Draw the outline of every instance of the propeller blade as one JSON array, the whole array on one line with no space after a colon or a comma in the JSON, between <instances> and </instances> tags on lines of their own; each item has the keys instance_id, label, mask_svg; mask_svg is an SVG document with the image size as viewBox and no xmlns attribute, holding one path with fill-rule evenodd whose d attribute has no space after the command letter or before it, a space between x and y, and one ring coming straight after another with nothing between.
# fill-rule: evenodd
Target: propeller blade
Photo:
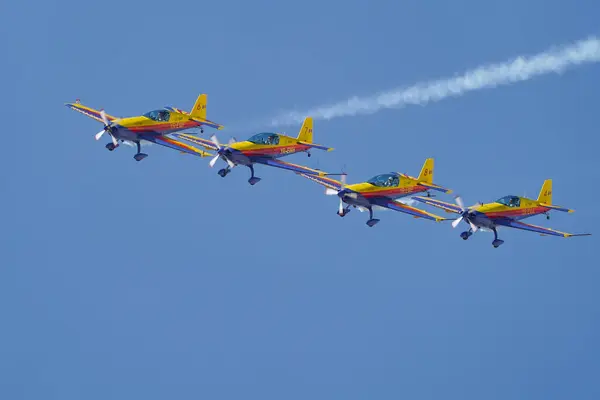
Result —
<instances>
[{"instance_id":1,"label":"propeller blade","mask_svg":"<svg viewBox=\"0 0 600 400\"><path fill-rule=\"evenodd\" d=\"M334 189L328 188L326 188L325 193L327 195L337 195L338 193L338 191Z\"/></svg>"},{"instance_id":2,"label":"propeller blade","mask_svg":"<svg viewBox=\"0 0 600 400\"><path fill-rule=\"evenodd\" d=\"M105 126L108 126L109 124L109 122L107 118L104 110L101 110L100 112L101 118Z\"/></svg>"},{"instance_id":3,"label":"propeller blade","mask_svg":"<svg viewBox=\"0 0 600 400\"><path fill-rule=\"evenodd\" d=\"M99 140L103 135L105 132L104 128L102 131L98 132L95 136L95 140Z\"/></svg>"},{"instance_id":4,"label":"propeller blade","mask_svg":"<svg viewBox=\"0 0 600 400\"><path fill-rule=\"evenodd\" d=\"M458 225L463 219L462 215L461 217L458 218L454 220L451 224L453 228L456 228L457 225L458 227Z\"/></svg>"},{"instance_id":5,"label":"propeller blade","mask_svg":"<svg viewBox=\"0 0 600 400\"><path fill-rule=\"evenodd\" d=\"M470 221L469 220L469 225L470 225L473 232L473 233L477 231L478 229L478 227Z\"/></svg>"},{"instance_id":6,"label":"propeller blade","mask_svg":"<svg viewBox=\"0 0 600 400\"><path fill-rule=\"evenodd\" d=\"M341 175L341 180L342 188L343 190L346 185L346 183L347 173L346 175L345 173Z\"/></svg>"},{"instance_id":7,"label":"propeller blade","mask_svg":"<svg viewBox=\"0 0 600 400\"><path fill-rule=\"evenodd\" d=\"M459 207L463 210L465 209L463 200L462 199L460 196L457 196L455 199L456 202Z\"/></svg>"},{"instance_id":8,"label":"propeller blade","mask_svg":"<svg viewBox=\"0 0 600 400\"><path fill-rule=\"evenodd\" d=\"M233 137L229 139L228 144L231 145L236 142L236 141Z\"/></svg>"},{"instance_id":9,"label":"propeller blade","mask_svg":"<svg viewBox=\"0 0 600 400\"><path fill-rule=\"evenodd\" d=\"M216 147L217 145L217 148L221 148L220 144L216 136L214 135L213 134L210 138L213 143L213 145L214 143Z\"/></svg>"},{"instance_id":10,"label":"propeller blade","mask_svg":"<svg viewBox=\"0 0 600 400\"><path fill-rule=\"evenodd\" d=\"M211 168L214 167L215 164L218 159L219 159L220 155L217 154L214 158L213 157L209 163L209 165Z\"/></svg>"}]
</instances>

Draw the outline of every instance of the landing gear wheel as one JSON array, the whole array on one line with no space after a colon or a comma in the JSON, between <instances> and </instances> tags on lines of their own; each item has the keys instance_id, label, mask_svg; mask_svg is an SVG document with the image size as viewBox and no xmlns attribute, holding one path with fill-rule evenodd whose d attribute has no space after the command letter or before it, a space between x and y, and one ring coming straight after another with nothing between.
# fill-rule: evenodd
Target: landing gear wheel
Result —
<instances>
[{"instance_id":1,"label":"landing gear wheel","mask_svg":"<svg viewBox=\"0 0 600 400\"><path fill-rule=\"evenodd\" d=\"M147 157L148 155L144 153L139 153L135 155L134 154L134 159L139 162L140 161Z\"/></svg>"},{"instance_id":2,"label":"landing gear wheel","mask_svg":"<svg viewBox=\"0 0 600 400\"><path fill-rule=\"evenodd\" d=\"M339 211L339 210L335 213L341 217L343 217L348 214L351 210L349 208L345 208L345 210L344 208L341 214Z\"/></svg>"},{"instance_id":3,"label":"landing gear wheel","mask_svg":"<svg viewBox=\"0 0 600 400\"><path fill-rule=\"evenodd\" d=\"M460 233L460 237L464 240L467 240L471 235L471 233L467 231Z\"/></svg>"},{"instance_id":4,"label":"landing gear wheel","mask_svg":"<svg viewBox=\"0 0 600 400\"><path fill-rule=\"evenodd\" d=\"M230 171L230 170L224 168L220 170L219 169L218 174L222 177L223 177L227 176Z\"/></svg>"},{"instance_id":5,"label":"landing gear wheel","mask_svg":"<svg viewBox=\"0 0 600 400\"><path fill-rule=\"evenodd\" d=\"M504 241L499 239L495 239L492 243L492 244L494 248L498 248L500 245L504 243Z\"/></svg>"},{"instance_id":6,"label":"landing gear wheel","mask_svg":"<svg viewBox=\"0 0 600 400\"><path fill-rule=\"evenodd\" d=\"M251 177L248 181L250 185L254 185L260 181L261 179L262 178L255 177Z\"/></svg>"},{"instance_id":7,"label":"landing gear wheel","mask_svg":"<svg viewBox=\"0 0 600 400\"><path fill-rule=\"evenodd\" d=\"M113 151L118 145L115 145L115 144L111 142L109 143L105 146L109 151Z\"/></svg>"},{"instance_id":8,"label":"landing gear wheel","mask_svg":"<svg viewBox=\"0 0 600 400\"><path fill-rule=\"evenodd\" d=\"M372 227L377 224L380 220L378 219L372 219L374 218L370 219L365 223L370 227Z\"/></svg>"}]
</instances>

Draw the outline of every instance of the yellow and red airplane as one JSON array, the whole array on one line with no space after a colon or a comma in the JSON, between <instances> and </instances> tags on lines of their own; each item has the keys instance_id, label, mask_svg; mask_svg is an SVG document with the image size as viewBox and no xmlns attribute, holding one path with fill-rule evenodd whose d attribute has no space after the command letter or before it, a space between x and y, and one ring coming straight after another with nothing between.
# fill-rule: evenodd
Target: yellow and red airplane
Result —
<instances>
[{"instance_id":1,"label":"yellow and red airplane","mask_svg":"<svg viewBox=\"0 0 600 400\"><path fill-rule=\"evenodd\" d=\"M226 146L222 146L214 135L209 140L186 134L174 134L176 138L186 140L210 150L217 151L216 156L208 163L212 168L220 157L227 163L227 167L217 171L221 177L227 176L236 165L243 165L248 167L252 174L248 181L252 186L262 179L255 176L254 164L261 164L289 170L300 173L324 175L323 172L302 166L281 161L277 158L300 152L307 152L310 158L310 149L317 149L331 151L331 148L313 143L313 121L312 117L306 117L297 137L292 137L277 133L269 132L258 133L244 141L236 141L232 138Z\"/></svg>"},{"instance_id":2,"label":"yellow and red airplane","mask_svg":"<svg viewBox=\"0 0 600 400\"><path fill-rule=\"evenodd\" d=\"M326 187L325 195L338 195L340 200L337 214L342 217L349 213L351 206L361 211L368 210L370 214L367 224L370 228L381 220L373 218L373 208L377 206L406 213L412 215L416 218L423 218L439 222L446 219L395 200L412 194L434 190L451 194L451 190L444 188L433 183L434 159L429 157L425 162L418 177L413 177L406 174L395 172L378 175L365 182L350 185L346 185L346 174L341 174L341 182L330 177L298 173L302 176ZM343 207L345 202L347 206Z\"/></svg>"},{"instance_id":3,"label":"yellow and red airplane","mask_svg":"<svg viewBox=\"0 0 600 400\"><path fill-rule=\"evenodd\" d=\"M498 239L497 227L501 226L525 230L539 233L543 235L549 235L565 237L580 236L587 236L591 234L572 234L520 222L520 220L544 213L549 220L549 211L554 210L572 213L574 210L552 205L552 180L548 179L544 181L542 188L536 200L512 195L505 196L491 203L479 204L466 208L461 198L456 196L456 205L425 197L415 196L414 199L429 205L461 215L451 223L454 228L463 220L470 226L468 231L462 232L460 236L465 240L478 230L482 228L492 230L495 236L492 244L496 248L505 241Z\"/></svg>"},{"instance_id":4,"label":"yellow and red airplane","mask_svg":"<svg viewBox=\"0 0 600 400\"><path fill-rule=\"evenodd\" d=\"M67 103L66 106L104 124L103 130L94 135L97 141L106 133L110 136L111 142L106 145L107 150L112 151L118 147L120 142L130 145L137 145L137 152L134 157L135 161L140 161L148 155L141 152L141 143L145 141L157 144L202 157L213 155L180 141L174 139L168 135L185 129L198 128L203 132L203 125L221 130L223 126L207 119L206 117L207 95L202 93L197 99L190 113L177 108L169 107L152 111L140 116L120 118L106 114L103 110L96 110L81 104L78 99L75 103Z\"/></svg>"}]
</instances>

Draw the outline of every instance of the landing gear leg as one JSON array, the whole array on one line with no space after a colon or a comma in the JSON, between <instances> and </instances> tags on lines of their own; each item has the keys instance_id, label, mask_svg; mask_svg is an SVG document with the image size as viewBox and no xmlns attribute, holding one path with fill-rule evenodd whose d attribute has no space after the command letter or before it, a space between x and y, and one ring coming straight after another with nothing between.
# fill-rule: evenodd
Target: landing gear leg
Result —
<instances>
[{"instance_id":1,"label":"landing gear leg","mask_svg":"<svg viewBox=\"0 0 600 400\"><path fill-rule=\"evenodd\" d=\"M500 245L504 243L504 241L499 239L498 238L497 230L494 226L492 229L494 233L495 237L494 241L492 243L493 247L496 248L500 246Z\"/></svg>"},{"instance_id":2,"label":"landing gear leg","mask_svg":"<svg viewBox=\"0 0 600 400\"><path fill-rule=\"evenodd\" d=\"M250 185L254 185L260 181L261 179L262 178L255 177L254 174L254 169L252 164L251 164L248 166L251 172L251 177L248 181Z\"/></svg>"},{"instance_id":3,"label":"landing gear leg","mask_svg":"<svg viewBox=\"0 0 600 400\"><path fill-rule=\"evenodd\" d=\"M139 141L135 144L137 144L137 154L134 155L134 159L139 162L148 156L147 154L141 153L141 144Z\"/></svg>"},{"instance_id":4,"label":"landing gear leg","mask_svg":"<svg viewBox=\"0 0 600 400\"><path fill-rule=\"evenodd\" d=\"M368 207L368 208L370 215L370 219L365 223L370 227L372 227L380 221L379 219L374 219L373 216L373 212L372 207Z\"/></svg>"}]
</instances>

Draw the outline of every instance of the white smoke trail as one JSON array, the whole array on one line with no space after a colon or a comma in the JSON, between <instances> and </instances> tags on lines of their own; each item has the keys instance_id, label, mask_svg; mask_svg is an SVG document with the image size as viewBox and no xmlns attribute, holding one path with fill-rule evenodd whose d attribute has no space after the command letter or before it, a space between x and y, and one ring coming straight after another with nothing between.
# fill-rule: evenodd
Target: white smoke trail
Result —
<instances>
[{"instance_id":1,"label":"white smoke trail","mask_svg":"<svg viewBox=\"0 0 600 400\"><path fill-rule=\"evenodd\" d=\"M538 76L550 73L560 73L569 68L585 63L591 63L600 61L600 40L594 36L560 48L554 48L532 56L520 56L508 62L486 65L466 72L461 76L422 83L406 88L401 88L362 98L355 96L344 101L333 104L321 106L302 112L291 111L283 113L271 121L271 126L280 126L301 123L306 116L311 116L315 119L323 119L327 120L339 117L374 113L383 109L396 108L401 108L407 105L421 105L442 100L449 97L457 97L469 92L528 80Z\"/></svg>"}]
</instances>

